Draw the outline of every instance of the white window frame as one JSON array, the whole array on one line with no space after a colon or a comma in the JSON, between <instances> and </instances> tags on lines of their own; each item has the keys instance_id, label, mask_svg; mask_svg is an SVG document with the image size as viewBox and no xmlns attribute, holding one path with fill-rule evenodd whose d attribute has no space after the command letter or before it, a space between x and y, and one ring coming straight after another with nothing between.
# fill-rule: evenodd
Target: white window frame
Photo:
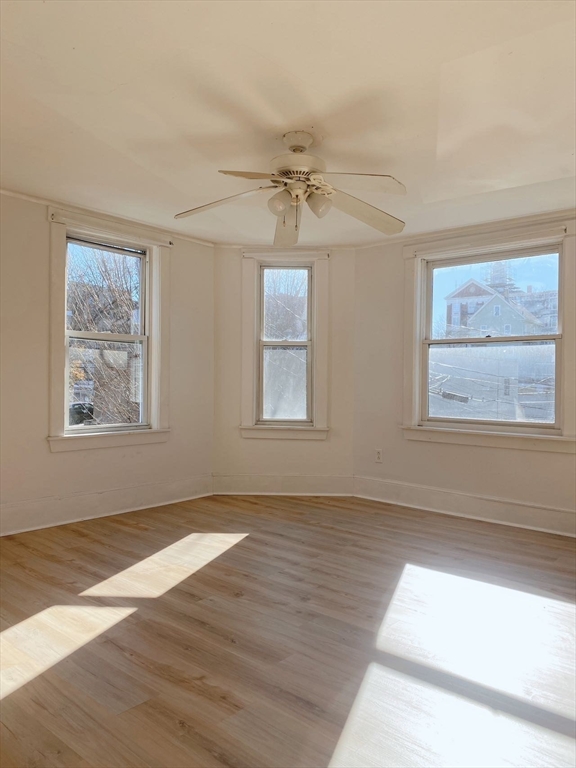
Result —
<instances>
[{"instance_id":1,"label":"white window frame","mask_svg":"<svg viewBox=\"0 0 576 768\"><path fill-rule=\"evenodd\" d=\"M48 442L52 452L164 442L169 438L169 288L170 271L169 256L172 243L168 237L117 221L49 207L51 276L50 307L50 420ZM93 334L66 330L67 244L69 239L87 241L120 248L134 248L145 252L145 289L143 318L144 326L137 338L143 339L143 354L145 354L144 409L145 424L116 425L74 428L68 426L68 337L100 337L111 341L136 340L136 335L112 334Z\"/></svg>"},{"instance_id":2,"label":"white window frame","mask_svg":"<svg viewBox=\"0 0 576 768\"><path fill-rule=\"evenodd\" d=\"M150 428L149 415L149 372L148 359L149 325L148 310L149 302L148 295L150 254L148 249L131 244L135 252L130 254L129 245L122 246L108 242L100 243L67 233L67 244L72 243L110 252L129 255L140 258L140 334L124 334L104 332L78 331L65 328L66 350L65 379L65 435L76 435L88 433L105 433L130 431ZM141 397L142 419L140 423L121 423L106 425L83 426L66 424L66 416L69 412L70 405L68 384L70 371L69 358L71 339L82 339L92 341L140 343L142 354L142 379L139 383L141 387Z\"/></svg>"},{"instance_id":3,"label":"white window frame","mask_svg":"<svg viewBox=\"0 0 576 768\"><path fill-rule=\"evenodd\" d=\"M534 434L561 434L560 422L561 402L561 384L560 367L562 343L562 332L560 315L556 334L509 335L478 337L454 337L431 338L432 318L432 286L434 269L512 259L540 255L546 255L558 252L559 258L559 274L558 286L560 307L562 303L562 249L558 246L523 249L486 255L455 258L426 260L426 269L423 277L426 282L422 295L422 306L421 310L425 325L421 340L422 353L421 368L421 407L419 423L424 426L454 427L481 430L527 432ZM429 354L431 346L465 343L479 343L491 345L525 342L550 342L555 344L555 417L554 423L511 422L483 419L464 419L430 416L428 412L429 400L428 396ZM501 316L501 305L495 304L494 309L495 316Z\"/></svg>"},{"instance_id":4,"label":"white window frame","mask_svg":"<svg viewBox=\"0 0 576 768\"><path fill-rule=\"evenodd\" d=\"M498 234L471 236L405 246L403 252L405 263L405 333L403 430L406 438L414 440L575 453L576 407L574 399L563 395L574 390L576 379L576 315L574 297L566 301L564 293L576 283L576 260L574 226L572 222L548 228L524 227ZM427 350L432 343L447 343L446 339L432 340L427 337L431 296L431 266L487 261L523 255L534 255L538 252L559 252L559 296L558 333L529 337L532 341L554 339L556 346L556 372L558 401L556 405L557 422L551 426L541 425L466 420L432 419L427 417ZM525 337L503 336L493 343L508 343Z\"/></svg>"},{"instance_id":5,"label":"white window frame","mask_svg":"<svg viewBox=\"0 0 576 768\"><path fill-rule=\"evenodd\" d=\"M313 425L313 363L314 350L313 335L313 269L312 265L303 264L287 266L286 264L268 264L260 263L259 270L259 294L258 298L259 308L259 345L258 368L257 407L257 425L270 425L294 427ZM264 272L268 269L299 269L308 271L307 284L307 339L298 341L280 340L265 340L264 335L264 309L265 305L264 284ZM264 353L266 347L283 348L295 347L307 349L306 363L306 418L298 420L265 419L263 414L264 404Z\"/></svg>"},{"instance_id":6,"label":"white window frame","mask_svg":"<svg viewBox=\"0 0 576 768\"><path fill-rule=\"evenodd\" d=\"M328 432L328 306L329 252L293 251L263 252L244 251L242 261L242 380L240 433L246 438L285 439L326 439ZM263 306L263 290L262 271L264 267L306 268L310 270L309 292L308 342L266 341L262 340ZM266 420L262 418L262 358L264 346L289 346L308 346L308 415L305 421L291 421Z\"/></svg>"}]
</instances>

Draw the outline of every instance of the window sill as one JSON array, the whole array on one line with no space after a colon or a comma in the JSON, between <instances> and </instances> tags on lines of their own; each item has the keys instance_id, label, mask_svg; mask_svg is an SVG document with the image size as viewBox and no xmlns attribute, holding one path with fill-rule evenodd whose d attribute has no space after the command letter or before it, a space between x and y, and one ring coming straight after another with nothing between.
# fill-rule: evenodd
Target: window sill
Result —
<instances>
[{"instance_id":1,"label":"window sill","mask_svg":"<svg viewBox=\"0 0 576 768\"><path fill-rule=\"evenodd\" d=\"M495 432L485 432L477 430L470 430L452 429L436 427L407 425L402 427L406 439L428 442L437 442L461 445L471 445L495 448L530 450L545 452L576 453L576 438L554 435L541 435Z\"/></svg>"},{"instance_id":2,"label":"window sill","mask_svg":"<svg viewBox=\"0 0 576 768\"><path fill-rule=\"evenodd\" d=\"M323 428L306 426L302 427L279 426L269 425L257 425L253 426L241 426L240 430L242 438L279 439L304 440L326 440L329 431L329 428Z\"/></svg>"},{"instance_id":3,"label":"window sill","mask_svg":"<svg viewBox=\"0 0 576 768\"><path fill-rule=\"evenodd\" d=\"M59 452L136 445L165 442L169 439L170 429L145 429L119 432L95 433L47 437L51 452Z\"/></svg>"}]
</instances>

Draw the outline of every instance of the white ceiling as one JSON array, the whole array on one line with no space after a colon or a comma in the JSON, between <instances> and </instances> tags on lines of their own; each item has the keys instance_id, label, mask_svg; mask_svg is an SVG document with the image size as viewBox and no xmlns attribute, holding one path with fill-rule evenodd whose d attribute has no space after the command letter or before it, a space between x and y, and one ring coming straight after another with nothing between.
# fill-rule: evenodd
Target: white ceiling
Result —
<instances>
[{"instance_id":1,"label":"white ceiling","mask_svg":"<svg viewBox=\"0 0 576 768\"><path fill-rule=\"evenodd\" d=\"M288 130L307 129L317 138L312 150L323 157L331 171L391 173L407 185L408 197L398 198L373 192L353 193L407 221L406 232L418 232L570 207L575 204L574 2L568 1L422 0L281 2L136 0L2 0L2 186L7 189L115 214L218 242L271 244L275 221L265 205L267 193L177 222L173 214L259 185L218 174L218 168L268 171L268 160L284 151L280 136ZM383 235L333 209L321 222L306 210L300 244L356 244L382 241Z\"/></svg>"}]
</instances>

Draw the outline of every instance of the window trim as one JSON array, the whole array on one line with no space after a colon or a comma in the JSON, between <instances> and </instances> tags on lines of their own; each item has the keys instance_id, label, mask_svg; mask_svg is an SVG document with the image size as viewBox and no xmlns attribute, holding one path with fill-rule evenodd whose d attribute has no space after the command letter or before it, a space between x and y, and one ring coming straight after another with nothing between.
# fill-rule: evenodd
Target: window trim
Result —
<instances>
[{"instance_id":1,"label":"window trim","mask_svg":"<svg viewBox=\"0 0 576 768\"><path fill-rule=\"evenodd\" d=\"M50 224L50 402L48 443L52 452L163 442L169 439L169 320L170 240L137 227L119 226L104 219L60 209L48 208L48 217ZM66 287L67 241L69 239L89 240L124 249L131 247L147 251L147 287L144 310L146 316L144 322L147 329L147 377L144 385L147 389L148 416L146 424L117 425L78 432L68 427L65 407L68 400L66 322ZM110 341L123 334L109 334ZM71 335L81 336L82 332L72 331Z\"/></svg>"},{"instance_id":2,"label":"window trim","mask_svg":"<svg viewBox=\"0 0 576 768\"><path fill-rule=\"evenodd\" d=\"M574 385L576 358L573 348L576 336L574 309L562 296L564 290L576 277L574 232L571 224L544 229L524 228L499 235L455 238L423 244L404 246L405 276L404 391L403 421L402 428L407 439L502 447L517 447L520 442L523 448L548 451L574 452L576 417L574 405L561 396ZM426 388L424 382L425 363L423 351L428 325L427 311L430 305L431 282L428 278L429 264L482 262L544 252L544 248L550 252L559 252L559 293L558 334L542 334L545 340L553 338L556 344L557 388L559 399L556 410L558 422L552 426L503 422L423 419L422 401ZM484 342L483 336L472 339L427 339L427 348L433 343ZM517 337L504 336L495 338L493 343L513 341ZM535 336L528 339L536 341L541 337Z\"/></svg>"},{"instance_id":3,"label":"window trim","mask_svg":"<svg viewBox=\"0 0 576 768\"><path fill-rule=\"evenodd\" d=\"M325 439L328 433L328 304L329 254L325 251L244 251L242 257L242 381L240 434L246 438L287 439ZM277 267L310 267L310 285L309 310L311 314L309 333L312 352L309 367L309 395L310 421L276 421L260 419L261 359L262 288L261 271L264 266ZM294 342L294 346L303 346L302 342Z\"/></svg>"}]
</instances>

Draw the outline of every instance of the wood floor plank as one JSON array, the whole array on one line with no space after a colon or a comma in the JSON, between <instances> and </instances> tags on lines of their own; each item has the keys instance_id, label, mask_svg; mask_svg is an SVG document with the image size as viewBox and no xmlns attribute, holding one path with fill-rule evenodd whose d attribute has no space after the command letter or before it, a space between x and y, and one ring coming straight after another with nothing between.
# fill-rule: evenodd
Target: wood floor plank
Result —
<instances>
[{"instance_id":1,"label":"wood floor plank","mask_svg":"<svg viewBox=\"0 0 576 768\"><path fill-rule=\"evenodd\" d=\"M31 718L29 711L18 703L11 702L9 707L4 705L2 709L2 738L0 742L0 762L2 766L11 764L19 768L91 768L91 763L85 760L64 741L57 736L50 728L46 727L35 718Z\"/></svg>"},{"instance_id":2,"label":"wood floor plank","mask_svg":"<svg viewBox=\"0 0 576 768\"><path fill-rule=\"evenodd\" d=\"M274 497L224 496L212 497L6 537L1 542L0 614L3 633L2 675L8 692L1 703L1 765L10 768L323 768L487 765L564 767L574 763L572 682L576 556L573 539L347 497ZM467 616L467 626L458 626L458 616Z\"/></svg>"},{"instance_id":3,"label":"wood floor plank","mask_svg":"<svg viewBox=\"0 0 576 768\"><path fill-rule=\"evenodd\" d=\"M225 721L222 725L223 730L227 733L249 743L258 744L258 750L266 765L277 764L279 752L283 755L284 765L296 768L315 768L325 762L325 755L331 753L336 745L339 733L339 728L311 714L304 718L277 705L268 702L252 706Z\"/></svg>"}]
</instances>

